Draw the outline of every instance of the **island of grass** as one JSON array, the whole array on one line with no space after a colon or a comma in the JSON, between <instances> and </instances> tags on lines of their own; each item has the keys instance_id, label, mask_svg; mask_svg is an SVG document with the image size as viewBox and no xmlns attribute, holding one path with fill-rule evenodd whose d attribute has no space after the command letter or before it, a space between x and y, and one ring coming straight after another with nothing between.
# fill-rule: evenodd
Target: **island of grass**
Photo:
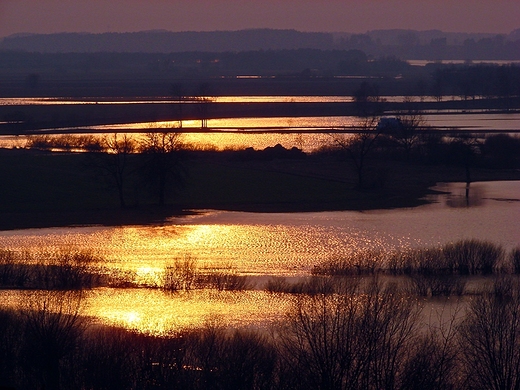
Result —
<instances>
[{"instance_id":1,"label":"island of grass","mask_svg":"<svg viewBox=\"0 0 520 390\"><path fill-rule=\"evenodd\" d=\"M345 150L329 148L311 153L305 153L296 149L289 150L279 146L263 150L207 151L180 149L175 152L175 172L169 172L162 197L157 195L157 175L145 169L149 156L145 153L132 153L127 156L120 196L110 166L112 160L102 160L111 156L102 151L88 152L54 152L47 150L24 149L0 151L0 230L94 224L111 225L161 223L169 217L209 209L257 212L292 212L350 210L367 210L416 206L426 203L425 196L432 192L431 187L440 182L488 181L493 180L520 180L518 137L502 135L501 142L509 147L510 159L505 159L505 152L493 152L487 140L482 143L479 153L473 153L470 161L466 158L464 146L453 141L438 144L434 154L414 154L405 158L386 146L374 149L365 160L363 168L363 184L359 184L359 170L354 161Z\"/></svg>"}]
</instances>

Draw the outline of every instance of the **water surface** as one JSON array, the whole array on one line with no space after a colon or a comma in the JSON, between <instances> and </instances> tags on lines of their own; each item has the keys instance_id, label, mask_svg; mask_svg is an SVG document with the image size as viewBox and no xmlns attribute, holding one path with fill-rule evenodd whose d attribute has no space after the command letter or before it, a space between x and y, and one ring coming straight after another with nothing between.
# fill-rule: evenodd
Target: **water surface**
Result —
<instances>
[{"instance_id":1,"label":"water surface","mask_svg":"<svg viewBox=\"0 0 520 390\"><path fill-rule=\"evenodd\" d=\"M308 276L313 266L321 261L366 249L386 251L405 248L435 246L462 239L476 239L487 240L501 245L507 250L520 246L520 182L486 182L472 183L466 199L466 185L462 183L443 184L436 188L446 193L432 197L434 203L416 208L359 212L350 211L303 213L259 213L204 211L194 216L174 218L164 224L153 226L104 227L100 226L5 231L0 233L0 247L21 251L40 251L73 248L87 249L101 253L106 260L105 266L114 271L133 271L138 282L160 280L165 267L176 259L188 255L196 259L199 267L228 270L264 281L272 276L301 277ZM86 314L101 322L154 333L165 333L186 327L203 325L207 321L217 320L232 326L263 326L283 317L289 303L286 297L273 295L263 291L233 292L198 291L174 295L154 289L105 289L95 289L87 300ZM1 293L4 303L23 298L24 292L5 292Z\"/></svg>"}]
</instances>

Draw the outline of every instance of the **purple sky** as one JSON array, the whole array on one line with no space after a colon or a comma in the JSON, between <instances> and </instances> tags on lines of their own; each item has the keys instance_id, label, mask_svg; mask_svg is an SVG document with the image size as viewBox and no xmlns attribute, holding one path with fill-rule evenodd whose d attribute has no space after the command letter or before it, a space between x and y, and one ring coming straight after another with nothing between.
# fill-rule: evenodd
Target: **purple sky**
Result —
<instances>
[{"instance_id":1,"label":"purple sky","mask_svg":"<svg viewBox=\"0 0 520 390\"><path fill-rule=\"evenodd\" d=\"M49 33L69 31L74 32L122 32L161 29L173 31L234 30L249 28L286 28L304 31L323 31L364 32L375 29L399 28L420 30L439 29L448 32L478 32L507 33L520 27L520 0L324 0L110 0L0 0L0 37L22 32Z\"/></svg>"}]
</instances>

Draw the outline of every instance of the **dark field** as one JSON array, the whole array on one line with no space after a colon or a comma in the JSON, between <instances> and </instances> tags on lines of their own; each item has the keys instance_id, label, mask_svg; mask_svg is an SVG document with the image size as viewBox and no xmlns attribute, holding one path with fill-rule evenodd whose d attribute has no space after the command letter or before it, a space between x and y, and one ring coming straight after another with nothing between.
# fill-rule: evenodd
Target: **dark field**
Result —
<instances>
[{"instance_id":1,"label":"dark field","mask_svg":"<svg viewBox=\"0 0 520 390\"><path fill-rule=\"evenodd\" d=\"M304 155L297 159L244 159L240 152L187 152L182 162L182 184L176 185L175 191L168 191L164 206L157 205L154 197L138 182L129 182L125 190L127 194L127 208L120 209L116 193L109 183L91 167L87 153L56 153L25 150L2 150L0 154L0 229L92 224L130 224L160 222L167 217L198 209L215 209L266 212L285 212L331 210L360 210L416 206L425 202L422 198L429 192L428 188L437 182L465 181L465 168L457 165L420 164L372 158L366 165L366 186L362 189L357 188L355 171L350 161L341 155L329 154ZM473 168L471 175L473 181L492 180L520 180L520 171L513 169Z\"/></svg>"}]
</instances>

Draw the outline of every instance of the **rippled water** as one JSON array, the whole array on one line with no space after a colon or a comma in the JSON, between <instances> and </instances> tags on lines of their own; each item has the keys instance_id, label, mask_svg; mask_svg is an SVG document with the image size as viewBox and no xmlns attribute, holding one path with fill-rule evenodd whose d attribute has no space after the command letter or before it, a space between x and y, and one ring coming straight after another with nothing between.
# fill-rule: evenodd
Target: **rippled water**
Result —
<instances>
[{"instance_id":1,"label":"rippled water","mask_svg":"<svg viewBox=\"0 0 520 390\"><path fill-rule=\"evenodd\" d=\"M266 279L271 275L292 277L308 275L313 265L321 261L360 250L371 249L386 251L399 248L432 246L461 239L483 239L502 245L508 250L520 245L520 182L482 182L470 184L469 198L465 197L465 184L459 183L441 185L437 188L447 193L433 197L434 203L416 208L360 212L278 213L274 214L208 211L193 216L173 218L167 223L155 226L103 227L81 227L21 230L0 232L0 248L35 251L69 247L89 249L102 254L109 269L134 271L138 279L144 280L160 277L165 267L175 259L188 255L196 259L199 267L232 269L240 274ZM207 321L216 319L232 326L270 323L281 317L289 305L285 298L260 291L234 292L195 291L185 294L172 295L155 289L96 289L87 300L86 314L102 322L153 333L163 333L184 327L201 325ZM12 302L14 293L5 291L1 294L6 302ZM14 292L17 297L24 292Z\"/></svg>"},{"instance_id":2,"label":"rippled water","mask_svg":"<svg viewBox=\"0 0 520 390\"><path fill-rule=\"evenodd\" d=\"M158 104L171 104L179 101L168 97L155 97L157 98L139 99L127 99L123 98L115 99L100 99L84 98L80 99L64 98L0 98L0 105L16 105L20 106L27 105L58 105L62 104L71 105L94 104L147 104L151 103ZM218 103L270 103L279 102L290 103L294 102L298 103L303 102L353 102L352 96L212 96L210 97L201 97L192 101L188 100L182 101L188 104L192 102L196 103L203 99ZM435 101L436 97L422 96L383 96L382 99L391 102L401 102L405 100L421 101ZM460 100L461 98L457 96L444 96L443 100Z\"/></svg>"},{"instance_id":3,"label":"rippled water","mask_svg":"<svg viewBox=\"0 0 520 390\"><path fill-rule=\"evenodd\" d=\"M326 133L327 128L332 132L362 125L363 120L358 117L346 116L311 117L249 118L213 119L208 120L207 128L201 128L201 122L193 120L182 121L182 129L186 130L183 136L183 141L201 148L210 147L221 150L230 148L235 149L250 147L261 149L279 144L287 148L296 147L308 152L332 143L333 136ZM467 114L460 113L456 114L445 114L423 115L427 125L440 128L456 128L469 131L511 132L520 130L520 114ZM140 137L139 131L143 133L152 129L170 129L180 131L180 123L176 121L134 123L121 125L117 124L67 129L76 134L95 134L101 136L115 132L128 132L131 137ZM9 136L0 136L0 147L23 148L27 143L27 137Z\"/></svg>"}]
</instances>

